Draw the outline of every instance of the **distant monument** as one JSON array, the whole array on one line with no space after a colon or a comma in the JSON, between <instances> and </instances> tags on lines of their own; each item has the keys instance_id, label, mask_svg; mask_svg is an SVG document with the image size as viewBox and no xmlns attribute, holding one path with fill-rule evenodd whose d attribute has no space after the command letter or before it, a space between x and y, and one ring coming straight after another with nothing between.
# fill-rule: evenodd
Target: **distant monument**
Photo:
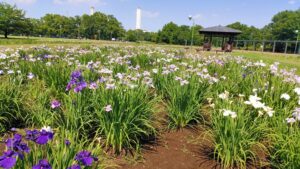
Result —
<instances>
[{"instance_id":1,"label":"distant monument","mask_svg":"<svg viewBox=\"0 0 300 169\"><path fill-rule=\"evenodd\" d=\"M90 15L93 15L95 13L95 9L96 8L92 7L90 9Z\"/></svg>"},{"instance_id":2,"label":"distant monument","mask_svg":"<svg viewBox=\"0 0 300 169\"><path fill-rule=\"evenodd\" d=\"M141 30L141 26L142 12L140 8L137 8L136 15L136 30Z\"/></svg>"}]
</instances>

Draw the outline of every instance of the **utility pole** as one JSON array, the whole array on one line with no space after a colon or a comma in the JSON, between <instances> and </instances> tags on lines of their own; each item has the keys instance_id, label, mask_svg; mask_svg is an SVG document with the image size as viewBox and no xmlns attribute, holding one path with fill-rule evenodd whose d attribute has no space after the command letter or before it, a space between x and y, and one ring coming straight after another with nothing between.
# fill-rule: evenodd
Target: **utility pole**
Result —
<instances>
[{"instance_id":1,"label":"utility pole","mask_svg":"<svg viewBox=\"0 0 300 169\"><path fill-rule=\"evenodd\" d=\"M297 52L298 47L299 35L299 30L295 30L296 35L297 33L297 38L295 48L294 54L295 54L299 53L299 49Z\"/></svg>"},{"instance_id":2,"label":"utility pole","mask_svg":"<svg viewBox=\"0 0 300 169\"><path fill-rule=\"evenodd\" d=\"M79 24L76 24L77 28L77 39L79 39L80 35L80 28Z\"/></svg>"},{"instance_id":3,"label":"utility pole","mask_svg":"<svg viewBox=\"0 0 300 169\"><path fill-rule=\"evenodd\" d=\"M62 25L60 25L60 38L62 38Z\"/></svg>"},{"instance_id":4,"label":"utility pole","mask_svg":"<svg viewBox=\"0 0 300 169\"><path fill-rule=\"evenodd\" d=\"M192 16L191 14L188 18L191 22L192 20L192 33L191 44L191 48L193 45L194 37L194 33L195 21L193 17Z\"/></svg>"}]
</instances>

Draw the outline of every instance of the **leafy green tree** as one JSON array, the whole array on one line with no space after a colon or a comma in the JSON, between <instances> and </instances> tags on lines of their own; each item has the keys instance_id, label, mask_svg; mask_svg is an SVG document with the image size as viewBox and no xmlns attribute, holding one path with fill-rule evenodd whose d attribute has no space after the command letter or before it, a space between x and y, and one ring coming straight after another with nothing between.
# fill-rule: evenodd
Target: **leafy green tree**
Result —
<instances>
[{"instance_id":1,"label":"leafy green tree","mask_svg":"<svg viewBox=\"0 0 300 169\"><path fill-rule=\"evenodd\" d=\"M14 33L20 33L26 26L30 26L28 23L28 21L25 17L25 12L22 10L16 8L18 7L10 5L4 2L1 2L0 5L0 31L4 34L5 38L8 38L8 35Z\"/></svg>"},{"instance_id":2,"label":"leafy green tree","mask_svg":"<svg viewBox=\"0 0 300 169\"><path fill-rule=\"evenodd\" d=\"M157 38L157 33L155 32L144 32L144 39L145 41L156 42Z\"/></svg>"},{"instance_id":3,"label":"leafy green tree","mask_svg":"<svg viewBox=\"0 0 300 169\"><path fill-rule=\"evenodd\" d=\"M194 45L198 45L198 46L203 44L203 39L204 41L203 37L204 39L203 35L200 34L199 31L200 30L203 28L201 25L195 25L194 32Z\"/></svg>"},{"instance_id":4,"label":"leafy green tree","mask_svg":"<svg viewBox=\"0 0 300 169\"><path fill-rule=\"evenodd\" d=\"M103 39L107 40L113 38L118 38L122 37L125 33L125 31L121 24L114 16L110 15L106 15L102 13L98 12L97 12L93 15L83 15L81 18L81 24L80 26L83 31L83 35L87 38L96 39Z\"/></svg>"},{"instance_id":5,"label":"leafy green tree","mask_svg":"<svg viewBox=\"0 0 300 169\"><path fill-rule=\"evenodd\" d=\"M178 31L176 44L184 45L188 43L190 41L191 37L191 31L190 27L185 25L182 25L178 27ZM194 28L194 32L195 31L194 33L196 32Z\"/></svg>"},{"instance_id":6,"label":"leafy green tree","mask_svg":"<svg viewBox=\"0 0 300 169\"><path fill-rule=\"evenodd\" d=\"M272 21L267 27L271 34L274 40L295 40L297 39L297 35L295 32L295 30L300 30L300 9L299 9L295 11L286 11L280 12L273 17L272 20Z\"/></svg>"},{"instance_id":7,"label":"leafy green tree","mask_svg":"<svg viewBox=\"0 0 300 169\"><path fill-rule=\"evenodd\" d=\"M249 27L248 25L240 23L241 22L235 22L235 23L228 25L228 27L242 31L242 34L238 35L237 38L239 40L260 40L264 37L262 37L262 33L260 29L253 27L255 26L251 26Z\"/></svg>"},{"instance_id":8,"label":"leafy green tree","mask_svg":"<svg viewBox=\"0 0 300 169\"><path fill-rule=\"evenodd\" d=\"M167 43L169 44L173 44L177 42L177 37L179 30L179 29L178 25L172 22L169 23L165 25L164 26L160 32L159 30L159 42Z\"/></svg>"},{"instance_id":9,"label":"leafy green tree","mask_svg":"<svg viewBox=\"0 0 300 169\"><path fill-rule=\"evenodd\" d=\"M125 40L133 42L139 41L143 41L156 42L157 37L157 33L153 32L149 32L141 30L129 30L126 32L125 39Z\"/></svg>"},{"instance_id":10,"label":"leafy green tree","mask_svg":"<svg viewBox=\"0 0 300 169\"><path fill-rule=\"evenodd\" d=\"M136 42L138 38L137 37L137 31L135 30L128 30L126 33L125 39L128 41L132 42Z\"/></svg>"}]
</instances>

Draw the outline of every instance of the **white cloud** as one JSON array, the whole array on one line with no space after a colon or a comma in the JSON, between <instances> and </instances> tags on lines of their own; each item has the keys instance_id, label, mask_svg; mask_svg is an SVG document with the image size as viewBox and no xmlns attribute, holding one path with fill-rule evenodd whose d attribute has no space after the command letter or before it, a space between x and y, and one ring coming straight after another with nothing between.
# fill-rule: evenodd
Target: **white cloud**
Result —
<instances>
[{"instance_id":1,"label":"white cloud","mask_svg":"<svg viewBox=\"0 0 300 169\"><path fill-rule=\"evenodd\" d=\"M158 12L149 11L145 10L142 10L142 16L148 18L156 18L161 14Z\"/></svg>"},{"instance_id":2,"label":"white cloud","mask_svg":"<svg viewBox=\"0 0 300 169\"><path fill-rule=\"evenodd\" d=\"M298 2L295 0L289 0L288 3L292 5Z\"/></svg>"},{"instance_id":3,"label":"white cloud","mask_svg":"<svg viewBox=\"0 0 300 169\"><path fill-rule=\"evenodd\" d=\"M84 4L95 5L106 5L106 2L105 2L101 0L53 0L53 3L59 5L65 4L69 4L74 5L82 4L86 3Z\"/></svg>"}]
</instances>

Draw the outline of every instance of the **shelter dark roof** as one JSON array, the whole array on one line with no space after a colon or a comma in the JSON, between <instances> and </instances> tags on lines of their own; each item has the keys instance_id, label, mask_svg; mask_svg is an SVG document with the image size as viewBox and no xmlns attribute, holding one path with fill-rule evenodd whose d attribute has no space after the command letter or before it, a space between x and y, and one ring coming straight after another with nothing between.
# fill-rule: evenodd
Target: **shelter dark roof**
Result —
<instances>
[{"instance_id":1,"label":"shelter dark roof","mask_svg":"<svg viewBox=\"0 0 300 169\"><path fill-rule=\"evenodd\" d=\"M243 33L239 30L233 29L228 27L222 26L217 26L213 27L206 28L199 30L200 33L205 34L239 34Z\"/></svg>"}]
</instances>

